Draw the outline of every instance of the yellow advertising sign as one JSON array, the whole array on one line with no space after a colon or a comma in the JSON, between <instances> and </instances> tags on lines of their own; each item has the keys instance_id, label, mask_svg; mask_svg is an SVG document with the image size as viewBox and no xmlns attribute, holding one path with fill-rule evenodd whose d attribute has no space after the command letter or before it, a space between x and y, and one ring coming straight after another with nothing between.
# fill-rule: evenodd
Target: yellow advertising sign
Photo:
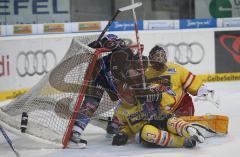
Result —
<instances>
[{"instance_id":1,"label":"yellow advertising sign","mask_svg":"<svg viewBox=\"0 0 240 157\"><path fill-rule=\"evenodd\" d=\"M8 91L0 92L0 101L3 101L4 100L16 98L16 97L25 93L30 90L25 88L23 89L18 90L14 90Z\"/></svg>"},{"instance_id":2,"label":"yellow advertising sign","mask_svg":"<svg viewBox=\"0 0 240 157\"><path fill-rule=\"evenodd\" d=\"M13 33L16 34L32 34L32 25L28 24L29 25L14 25L13 28Z\"/></svg>"},{"instance_id":3,"label":"yellow advertising sign","mask_svg":"<svg viewBox=\"0 0 240 157\"><path fill-rule=\"evenodd\" d=\"M230 81L239 81L240 79L240 72L238 73L224 73L212 74L208 74L200 75L204 81L205 82L215 82Z\"/></svg>"},{"instance_id":4,"label":"yellow advertising sign","mask_svg":"<svg viewBox=\"0 0 240 157\"><path fill-rule=\"evenodd\" d=\"M44 32L47 33L54 33L58 32L61 33L65 31L64 26L64 24L44 24Z\"/></svg>"},{"instance_id":5,"label":"yellow advertising sign","mask_svg":"<svg viewBox=\"0 0 240 157\"><path fill-rule=\"evenodd\" d=\"M232 81L239 81L240 79L240 72L238 73L227 73L211 74L205 74L199 75L204 81L205 82L215 82ZM23 94L30 90L25 88L24 89L16 90L6 91L0 92L0 101L6 100L8 99L12 99L22 94Z\"/></svg>"},{"instance_id":6,"label":"yellow advertising sign","mask_svg":"<svg viewBox=\"0 0 240 157\"><path fill-rule=\"evenodd\" d=\"M79 31L97 31L101 30L101 23L99 22L80 22L79 25Z\"/></svg>"}]
</instances>

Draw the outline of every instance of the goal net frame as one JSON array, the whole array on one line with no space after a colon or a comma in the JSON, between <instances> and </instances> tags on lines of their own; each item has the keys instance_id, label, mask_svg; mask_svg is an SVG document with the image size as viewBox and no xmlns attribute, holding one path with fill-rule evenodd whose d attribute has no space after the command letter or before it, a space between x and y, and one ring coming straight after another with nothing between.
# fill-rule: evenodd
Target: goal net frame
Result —
<instances>
[{"instance_id":1,"label":"goal net frame","mask_svg":"<svg viewBox=\"0 0 240 157\"><path fill-rule=\"evenodd\" d=\"M34 140L39 139L40 142L45 141L48 143L52 143L66 149L69 140L71 136L73 126L78 114L79 109L80 109L85 96L89 81L91 79L95 64L99 58L110 53L109 49L101 48L97 49L93 49L87 46L92 41L96 40L97 36L95 35L90 35L88 36L74 37L68 51L61 61L32 88L31 90L15 99L15 100L4 106L0 108L0 122L3 123L14 130L17 130L20 134L21 120L21 114L26 111L30 113L33 112L40 112L37 114L31 115L27 126L26 135L33 136ZM77 58L73 56L75 55L77 56L80 50L89 52L82 52L84 57L84 53L88 53L91 57L87 66L86 67L84 75L81 79L82 81L77 89L73 89L79 91L75 94L75 98L70 102L66 102L58 104L60 98L64 100L70 96L68 92L65 93L61 91L60 92L57 90L65 90L71 87L67 86L61 86L62 81L56 81L54 80L56 84L59 83L60 87L51 88L51 78L57 77L59 75L53 74L55 73L63 71L59 66L67 60L71 61L72 59ZM104 107L100 102L98 109L103 106L103 110L100 112L97 110L93 117L96 120L100 119L99 116L105 116L101 115L106 112L108 116L109 116L109 112L113 112L112 110L116 103L108 104L111 99L107 95L105 103L103 100ZM42 125L42 123L48 123L45 120L38 122L38 119L31 121L31 118L36 118L32 116L49 119L51 120L57 117L56 121L65 121L59 125L63 125L60 133L53 129L51 125L55 125L55 121L50 122L46 125ZM60 106L63 116L56 115L56 106ZM138 45L132 45L128 47L133 50L133 54L137 51ZM57 100L52 101L52 95L57 95L62 92L64 94L57 98ZM67 107L63 107L67 104L70 109L71 106L71 114L65 111ZM80 68L74 70L75 73L81 75L81 72L77 73ZM70 68L69 72L73 66L69 63ZM143 45L141 45L141 49L143 52ZM42 94L42 90L48 94L44 93ZM21 102L22 98L25 101ZM65 78L66 76L59 76ZM46 96L49 94L50 98ZM69 58L68 54L71 54ZM113 113L110 113L111 117ZM105 115L106 120L108 118Z\"/></svg>"}]
</instances>

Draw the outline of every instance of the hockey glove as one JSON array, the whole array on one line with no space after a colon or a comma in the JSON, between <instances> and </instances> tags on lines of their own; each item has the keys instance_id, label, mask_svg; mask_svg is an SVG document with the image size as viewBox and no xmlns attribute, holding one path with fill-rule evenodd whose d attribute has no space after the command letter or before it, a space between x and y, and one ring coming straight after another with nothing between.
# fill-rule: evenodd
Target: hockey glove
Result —
<instances>
[{"instance_id":1,"label":"hockey glove","mask_svg":"<svg viewBox=\"0 0 240 157\"><path fill-rule=\"evenodd\" d=\"M200 97L204 97L208 95L209 94L214 95L214 90L210 89L207 89L209 88L205 85L203 85L198 89L197 96Z\"/></svg>"},{"instance_id":2,"label":"hockey glove","mask_svg":"<svg viewBox=\"0 0 240 157\"><path fill-rule=\"evenodd\" d=\"M202 85L199 89L197 93L197 98L195 98L195 101L206 101L210 102L216 106L218 109L220 106L220 100L215 98L215 91L211 89L208 89L206 85Z\"/></svg>"},{"instance_id":3,"label":"hockey glove","mask_svg":"<svg viewBox=\"0 0 240 157\"><path fill-rule=\"evenodd\" d=\"M125 145L126 144L128 140L128 136L124 133L121 133L121 132L117 134L113 137L112 145L118 145L116 146Z\"/></svg>"}]
</instances>

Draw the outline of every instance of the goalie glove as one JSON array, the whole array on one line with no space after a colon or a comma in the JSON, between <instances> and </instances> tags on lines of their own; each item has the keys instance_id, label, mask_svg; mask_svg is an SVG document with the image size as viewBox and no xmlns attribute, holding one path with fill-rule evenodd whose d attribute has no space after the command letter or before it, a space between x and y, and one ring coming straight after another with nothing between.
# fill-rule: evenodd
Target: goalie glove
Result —
<instances>
[{"instance_id":1,"label":"goalie glove","mask_svg":"<svg viewBox=\"0 0 240 157\"><path fill-rule=\"evenodd\" d=\"M113 137L112 145L118 145L116 146L125 145L127 143L128 139L128 135L127 135L124 133L120 132Z\"/></svg>"},{"instance_id":2,"label":"goalie glove","mask_svg":"<svg viewBox=\"0 0 240 157\"><path fill-rule=\"evenodd\" d=\"M202 85L199 89L197 93L197 99L196 97L195 101L200 101L198 100L203 101L207 101L213 104L214 104L218 109L220 105L220 101L219 99L215 99L214 96L215 95L215 91L211 89L207 89L209 88L205 85Z\"/></svg>"},{"instance_id":3,"label":"goalie glove","mask_svg":"<svg viewBox=\"0 0 240 157\"><path fill-rule=\"evenodd\" d=\"M200 97L204 97L209 95L210 93L213 97L214 93L214 90L210 89L207 89L209 88L205 85L203 85L198 89L197 96Z\"/></svg>"}]
</instances>

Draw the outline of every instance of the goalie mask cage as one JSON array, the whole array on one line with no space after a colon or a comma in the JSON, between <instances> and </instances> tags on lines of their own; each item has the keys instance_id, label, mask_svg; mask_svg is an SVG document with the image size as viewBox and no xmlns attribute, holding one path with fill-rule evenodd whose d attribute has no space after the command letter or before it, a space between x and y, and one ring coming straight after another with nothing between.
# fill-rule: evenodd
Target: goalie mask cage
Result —
<instances>
[{"instance_id":1,"label":"goalie mask cage","mask_svg":"<svg viewBox=\"0 0 240 157\"><path fill-rule=\"evenodd\" d=\"M94 64L100 56L108 54L110 52L105 52L100 49L98 51L87 46L89 43L97 39L97 36L92 35L88 36L74 37L66 54L60 62L49 73L44 76L42 80L38 83L25 94L20 96L10 103L0 108L0 120L9 126L20 130L22 112L28 112L28 123L26 133L45 141L48 141L55 144L59 144L61 146L66 147L67 144L70 137L74 121L77 116L77 112L72 111L78 111L84 98L84 93L92 73ZM115 106L116 102L112 102L107 93L105 92L98 108L93 117L97 117L101 116L106 117L111 117L113 113L111 109Z\"/></svg>"}]
</instances>

